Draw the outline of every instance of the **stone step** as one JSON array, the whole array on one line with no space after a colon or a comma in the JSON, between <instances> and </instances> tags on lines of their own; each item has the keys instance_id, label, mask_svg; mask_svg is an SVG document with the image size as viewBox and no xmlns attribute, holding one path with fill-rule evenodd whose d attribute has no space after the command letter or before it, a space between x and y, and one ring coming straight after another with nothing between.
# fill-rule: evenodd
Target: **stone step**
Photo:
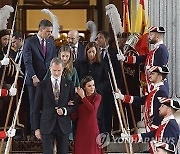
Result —
<instances>
[{"instance_id":1,"label":"stone step","mask_svg":"<svg viewBox=\"0 0 180 154\"><path fill-rule=\"evenodd\" d=\"M13 141L12 144L11 153L21 154L30 153L42 153L42 145L41 141ZM117 143L111 142L107 145L109 146L104 147L105 154L106 153L110 154L113 153L126 153L125 144L123 143ZM148 150L148 146L147 143L134 143L132 144L134 153L145 153L142 151L146 151ZM69 148L69 152L71 153L71 148Z\"/></svg>"}]
</instances>

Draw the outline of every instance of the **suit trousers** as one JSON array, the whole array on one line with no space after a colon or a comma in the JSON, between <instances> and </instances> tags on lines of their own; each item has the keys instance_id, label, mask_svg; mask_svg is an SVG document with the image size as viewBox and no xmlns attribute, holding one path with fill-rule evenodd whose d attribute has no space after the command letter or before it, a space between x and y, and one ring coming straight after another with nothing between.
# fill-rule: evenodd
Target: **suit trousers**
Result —
<instances>
[{"instance_id":1,"label":"suit trousers","mask_svg":"<svg viewBox=\"0 0 180 154\"><path fill-rule=\"evenodd\" d=\"M30 119L31 131L33 131L33 116L34 104L34 100L36 91L36 87L35 87L31 85L27 85L28 90L29 94L29 98L30 110Z\"/></svg>"},{"instance_id":2,"label":"suit trousers","mask_svg":"<svg viewBox=\"0 0 180 154\"><path fill-rule=\"evenodd\" d=\"M69 144L68 145L69 138L69 134L64 134L61 130L58 124L58 122L57 122L52 132L53 133L47 134L41 134L42 138L43 150L43 154L53 154L54 141L56 141L57 153L58 154L68 154L68 150Z\"/></svg>"}]
</instances>

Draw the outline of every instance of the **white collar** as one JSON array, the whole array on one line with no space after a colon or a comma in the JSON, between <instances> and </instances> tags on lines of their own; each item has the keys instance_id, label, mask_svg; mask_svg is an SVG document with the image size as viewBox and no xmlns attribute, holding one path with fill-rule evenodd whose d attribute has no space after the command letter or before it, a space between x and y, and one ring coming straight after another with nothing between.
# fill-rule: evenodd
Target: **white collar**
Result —
<instances>
[{"instance_id":1,"label":"white collar","mask_svg":"<svg viewBox=\"0 0 180 154\"><path fill-rule=\"evenodd\" d=\"M56 79L51 75L51 81L54 85ZM58 81L57 80L58 84L60 84L61 78L61 77L57 79Z\"/></svg>"},{"instance_id":2,"label":"white collar","mask_svg":"<svg viewBox=\"0 0 180 154\"><path fill-rule=\"evenodd\" d=\"M154 84L154 89L160 87L161 85L165 85L164 84L163 82L159 82L159 83Z\"/></svg>"},{"instance_id":3,"label":"white collar","mask_svg":"<svg viewBox=\"0 0 180 154\"><path fill-rule=\"evenodd\" d=\"M101 52L103 48L104 49L106 50L104 51L107 51L109 47L109 45L108 45L104 48L100 47Z\"/></svg>"},{"instance_id":4,"label":"white collar","mask_svg":"<svg viewBox=\"0 0 180 154\"><path fill-rule=\"evenodd\" d=\"M155 44L154 45L155 48L158 48L160 44L163 44L163 40L160 41Z\"/></svg>"},{"instance_id":5,"label":"white collar","mask_svg":"<svg viewBox=\"0 0 180 154\"><path fill-rule=\"evenodd\" d=\"M162 120L161 124L163 124L170 120L171 119L175 119L174 115L171 115L167 117Z\"/></svg>"},{"instance_id":6,"label":"white collar","mask_svg":"<svg viewBox=\"0 0 180 154\"><path fill-rule=\"evenodd\" d=\"M39 40L39 41L41 45L42 40L44 39L45 43L46 41L46 39L44 38L41 38L37 33L37 36Z\"/></svg>"},{"instance_id":7,"label":"white collar","mask_svg":"<svg viewBox=\"0 0 180 154\"><path fill-rule=\"evenodd\" d=\"M76 48L78 48L78 42L73 46Z\"/></svg>"}]
</instances>

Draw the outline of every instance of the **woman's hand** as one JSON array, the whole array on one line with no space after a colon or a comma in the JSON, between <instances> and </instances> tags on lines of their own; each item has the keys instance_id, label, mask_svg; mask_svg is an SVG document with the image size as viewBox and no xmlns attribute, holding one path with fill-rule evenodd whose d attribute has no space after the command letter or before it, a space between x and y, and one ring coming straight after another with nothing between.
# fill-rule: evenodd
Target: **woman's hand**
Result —
<instances>
[{"instance_id":1,"label":"woman's hand","mask_svg":"<svg viewBox=\"0 0 180 154\"><path fill-rule=\"evenodd\" d=\"M77 94L83 99L85 97L85 93L83 89L82 88L78 88L77 90Z\"/></svg>"}]
</instances>

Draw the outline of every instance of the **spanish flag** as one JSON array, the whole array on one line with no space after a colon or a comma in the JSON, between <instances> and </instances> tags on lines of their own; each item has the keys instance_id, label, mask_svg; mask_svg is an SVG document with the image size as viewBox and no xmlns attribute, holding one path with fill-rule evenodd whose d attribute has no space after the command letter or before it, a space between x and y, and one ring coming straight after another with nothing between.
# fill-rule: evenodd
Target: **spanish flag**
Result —
<instances>
[{"instance_id":1,"label":"spanish flag","mask_svg":"<svg viewBox=\"0 0 180 154\"><path fill-rule=\"evenodd\" d=\"M144 0L140 0L140 2L138 8L137 14L136 17L135 28L135 32L140 33L138 34L142 35L144 34L144 30L146 25L145 13L145 9Z\"/></svg>"},{"instance_id":2,"label":"spanish flag","mask_svg":"<svg viewBox=\"0 0 180 154\"><path fill-rule=\"evenodd\" d=\"M130 24L129 13L128 4L128 0L124 0L123 13L123 26L124 32L131 32Z\"/></svg>"}]
</instances>

